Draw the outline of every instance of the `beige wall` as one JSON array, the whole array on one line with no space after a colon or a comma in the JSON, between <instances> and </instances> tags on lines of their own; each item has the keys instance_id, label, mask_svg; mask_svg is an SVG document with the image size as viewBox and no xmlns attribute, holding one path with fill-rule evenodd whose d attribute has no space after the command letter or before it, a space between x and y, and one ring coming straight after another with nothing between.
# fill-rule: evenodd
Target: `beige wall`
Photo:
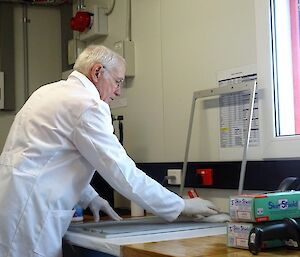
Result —
<instances>
[{"instance_id":1,"label":"beige wall","mask_svg":"<svg viewBox=\"0 0 300 257\"><path fill-rule=\"evenodd\" d=\"M220 70L256 63L254 0L229 0L225 1L215 0L190 0L186 1L174 0L132 0L132 39L135 43L136 49L136 77L127 82L126 91L128 106L113 110L114 114L124 114L125 146L129 154L138 162L182 161L183 159L192 92L197 90L216 87L216 73ZM31 21L29 25L29 51L30 59L29 76L30 92L43 84L60 78L61 66L59 12L52 8L29 8L29 17ZM218 110L214 108L203 110L201 102L197 107L190 154L190 160L219 160L219 143ZM127 1L121 0L116 0L115 9L109 17L109 36L95 41L94 43L102 43L110 47L116 42L126 38L126 16ZM16 43L17 98L18 109L24 102L22 65L23 67L22 51L21 20L22 10L19 6L16 10L16 31L18 39ZM1 132L0 137L0 146L2 147L14 114L0 113ZM97 3L87 0L86 4ZM98 1L103 5L104 1Z\"/></svg>"},{"instance_id":2,"label":"beige wall","mask_svg":"<svg viewBox=\"0 0 300 257\"><path fill-rule=\"evenodd\" d=\"M191 103L192 93L198 90L216 87L216 76L218 71L251 64L256 64L256 38L254 0L189 0L185 1L177 0L132 0L132 39L135 43L136 49L136 75L134 79L128 81L126 92L128 105L123 108L113 109L113 113L124 115L124 135L125 147L131 157L137 162L164 162L183 161ZM189 161L219 161L219 114L217 108L207 108L203 112L203 103L199 103L196 109ZM115 10L109 18L109 37L95 41L112 47L115 42L125 38L126 0L116 0ZM224 211L228 211L228 195L237 194L237 190L227 190L199 189L200 196L212 200ZM128 206L128 202L118 196L116 196L116 206Z\"/></svg>"},{"instance_id":3,"label":"beige wall","mask_svg":"<svg viewBox=\"0 0 300 257\"><path fill-rule=\"evenodd\" d=\"M122 114L125 118L125 146L129 154L138 162L183 161L189 115L193 91L216 87L216 75L218 71L256 63L256 41L254 0L209 0L189 0L185 1L177 0L132 0L132 39L135 43L136 49L136 77L128 82L126 91L128 106L123 108L113 110L114 114ZM203 102L196 105L196 110L189 161L219 161L219 121L217 108L207 108L203 112ZM125 39L126 1L116 0L115 10L109 17L109 37L100 39L94 42L113 47L114 42Z\"/></svg>"},{"instance_id":4,"label":"beige wall","mask_svg":"<svg viewBox=\"0 0 300 257\"><path fill-rule=\"evenodd\" d=\"M136 77L127 81L126 93L128 105L124 108L114 109L112 113L124 115L124 143L129 155L137 162L158 162L183 161L188 122L193 91L216 87L216 74L220 70L256 63L255 28L255 21L254 0L185 0L132 0L132 39L135 43ZM30 70L30 93L41 84L58 79L60 75L60 63L56 58L61 58L60 47L53 38L58 36L59 22L59 14L49 9L37 13L32 9L29 14L33 16L30 32L30 42L34 42L30 51L32 58ZM219 129L218 110L214 108L209 108L203 111L203 104L198 104L196 112L189 161L219 161ZM113 47L114 43L126 38L126 16L127 0L116 0L115 10L109 17L109 37L97 39L94 43L101 43L109 47ZM227 205L227 196L235 191L211 190L200 190L201 195L218 202L225 210ZM22 106L23 100L21 41L15 50L19 53L16 62L18 74L17 83L17 94L18 106ZM14 115L10 113L0 113L0 148L2 148ZM16 20L20 19L21 9L17 9ZM104 6L106 1L93 1ZM92 4L91 0L85 0L86 4ZM51 16L46 19L46 14Z\"/></svg>"}]
</instances>

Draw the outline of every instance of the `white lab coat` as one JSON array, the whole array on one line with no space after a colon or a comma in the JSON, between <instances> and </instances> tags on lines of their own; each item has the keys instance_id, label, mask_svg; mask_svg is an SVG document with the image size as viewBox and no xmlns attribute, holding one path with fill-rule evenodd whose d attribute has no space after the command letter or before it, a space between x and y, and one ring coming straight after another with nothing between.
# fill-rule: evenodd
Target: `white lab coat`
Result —
<instances>
[{"instance_id":1,"label":"white lab coat","mask_svg":"<svg viewBox=\"0 0 300 257\"><path fill-rule=\"evenodd\" d=\"M180 214L184 207L184 201L175 194L169 191L147 176L140 170L136 168L135 163L130 159L114 134L109 106L99 98L99 94L94 85L81 73L74 71L66 81L61 81L44 86L35 91L16 116L10 131L0 158L0 257L26 257L37 256L56 257L61 256L61 240L69 225L73 215L72 207L80 200L84 208L97 194L89 184L95 169L116 190L149 211L169 221L174 220Z\"/></svg>"}]
</instances>

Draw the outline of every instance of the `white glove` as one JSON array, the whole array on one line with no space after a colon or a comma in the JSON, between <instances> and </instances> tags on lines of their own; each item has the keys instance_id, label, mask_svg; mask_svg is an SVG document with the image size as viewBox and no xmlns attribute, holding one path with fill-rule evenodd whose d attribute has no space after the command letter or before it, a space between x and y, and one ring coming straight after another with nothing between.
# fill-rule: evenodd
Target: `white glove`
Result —
<instances>
[{"instance_id":1,"label":"white glove","mask_svg":"<svg viewBox=\"0 0 300 257\"><path fill-rule=\"evenodd\" d=\"M217 213L219 214L210 215L212 216L205 217L201 215L196 215L196 217L198 220L199 218L201 222L216 223L220 223L227 222L231 221L231 219L229 215L225 213Z\"/></svg>"},{"instance_id":2,"label":"white glove","mask_svg":"<svg viewBox=\"0 0 300 257\"><path fill-rule=\"evenodd\" d=\"M190 199L184 199L185 205L184 209L182 212L183 215L190 216L195 216L198 214L202 215L203 216L208 216L216 214L219 212L219 209L211 202L207 200L202 199L198 197Z\"/></svg>"},{"instance_id":3,"label":"white glove","mask_svg":"<svg viewBox=\"0 0 300 257\"><path fill-rule=\"evenodd\" d=\"M94 217L94 221L97 222L100 220L100 216L99 214L100 210L104 212L114 220L116 220L118 221L123 219L114 211L106 200L102 198L98 195L90 202L88 206L92 212Z\"/></svg>"}]
</instances>

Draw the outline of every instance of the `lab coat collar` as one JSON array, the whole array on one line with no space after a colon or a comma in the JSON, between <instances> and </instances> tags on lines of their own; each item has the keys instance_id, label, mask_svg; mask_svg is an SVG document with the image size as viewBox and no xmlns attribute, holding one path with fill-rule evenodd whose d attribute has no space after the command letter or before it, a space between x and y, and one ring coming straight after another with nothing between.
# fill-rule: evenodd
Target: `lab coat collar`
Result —
<instances>
[{"instance_id":1,"label":"lab coat collar","mask_svg":"<svg viewBox=\"0 0 300 257\"><path fill-rule=\"evenodd\" d=\"M98 95L101 100L100 95L100 94L93 83L84 75L81 73L77 71L73 71L69 76L67 80L67 81L72 79L75 78L79 79L83 86L94 95Z\"/></svg>"}]
</instances>

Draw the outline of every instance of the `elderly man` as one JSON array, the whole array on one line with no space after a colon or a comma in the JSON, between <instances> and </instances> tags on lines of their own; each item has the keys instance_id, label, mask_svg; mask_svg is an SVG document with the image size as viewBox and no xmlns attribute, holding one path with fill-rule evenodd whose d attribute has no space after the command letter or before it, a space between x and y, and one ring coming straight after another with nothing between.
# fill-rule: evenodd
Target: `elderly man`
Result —
<instances>
[{"instance_id":1,"label":"elderly man","mask_svg":"<svg viewBox=\"0 0 300 257\"><path fill-rule=\"evenodd\" d=\"M199 198L190 200L185 200L163 187L137 168L113 133L109 104L120 92L125 72L125 62L122 57L105 47L98 45L91 45L82 52L76 61L73 71L66 81L62 80L42 87L35 91L18 113L13 123L0 158L0 257L21 257L41 256L54 257L61 256L61 242L74 213L73 207L78 201L85 208L89 206L98 220L100 209L106 212L114 219L120 219L104 199L100 198L89 184L95 170L118 192L137 203L145 209L169 221L175 220L180 214L201 214L208 215L217 213L216 208L211 202Z\"/></svg>"}]
</instances>

